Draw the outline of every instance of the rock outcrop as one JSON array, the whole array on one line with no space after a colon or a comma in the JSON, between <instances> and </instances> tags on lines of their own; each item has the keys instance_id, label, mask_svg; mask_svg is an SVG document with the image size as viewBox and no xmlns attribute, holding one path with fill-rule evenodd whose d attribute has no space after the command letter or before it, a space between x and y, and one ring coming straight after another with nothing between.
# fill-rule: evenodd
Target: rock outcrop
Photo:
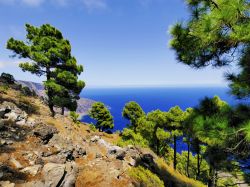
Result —
<instances>
[{"instance_id":1,"label":"rock outcrop","mask_svg":"<svg viewBox=\"0 0 250 187\"><path fill-rule=\"evenodd\" d=\"M137 166L139 163L147 167L151 167L150 164L154 156L152 152L146 152L142 149L131 146L124 148L114 145L105 140L105 133L95 133L86 128L84 136L79 129L66 118L59 116L48 123L44 117L35 115L30 117L21 109L11 102L3 102L0 106L0 153L0 186L49 187L98 186L134 186L126 171L131 167ZM58 123L56 126L53 122Z\"/></svg>"}]
</instances>

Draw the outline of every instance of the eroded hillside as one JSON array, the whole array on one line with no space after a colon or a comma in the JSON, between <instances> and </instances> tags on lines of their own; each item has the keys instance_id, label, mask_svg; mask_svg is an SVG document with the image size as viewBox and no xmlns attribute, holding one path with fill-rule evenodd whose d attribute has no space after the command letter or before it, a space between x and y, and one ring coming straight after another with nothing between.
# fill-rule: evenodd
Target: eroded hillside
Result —
<instances>
[{"instance_id":1,"label":"eroded hillside","mask_svg":"<svg viewBox=\"0 0 250 187\"><path fill-rule=\"evenodd\" d=\"M2 84L0 94L0 186L25 186L30 187L49 186L53 187L60 186L82 186L91 187L98 186L102 187L109 186L167 186L171 185L178 186L204 186L200 183L171 171L170 168L149 149L143 149L132 145L123 148L115 145L119 138L119 134L108 134L101 132L92 131L87 124L74 124L70 118L57 114L54 118L50 117L48 108L40 98L36 96L26 96L20 92L15 84L6 86ZM138 166L142 166L138 170Z\"/></svg>"}]
</instances>

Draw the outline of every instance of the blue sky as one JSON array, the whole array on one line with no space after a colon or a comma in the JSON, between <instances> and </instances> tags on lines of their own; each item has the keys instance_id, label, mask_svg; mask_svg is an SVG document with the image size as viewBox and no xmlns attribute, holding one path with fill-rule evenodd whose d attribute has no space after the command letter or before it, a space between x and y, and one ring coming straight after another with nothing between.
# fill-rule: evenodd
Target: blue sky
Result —
<instances>
[{"instance_id":1,"label":"blue sky","mask_svg":"<svg viewBox=\"0 0 250 187\"><path fill-rule=\"evenodd\" d=\"M49 23L61 30L65 38L70 40L72 47L72 53L77 59L80 64L84 65L84 73L79 77L86 82L87 87L109 87L132 86L175 86L216 85L225 86L226 82L223 77L223 73L227 69L217 69L207 68L200 70L195 70L176 61L174 51L170 49L168 44L170 37L168 31L170 26L178 21L185 21L188 17L187 9L183 0L0 0L0 72L8 72L14 75L16 79L27 80L41 82L44 78L33 75L29 73L23 73L18 66L18 62L23 61L22 59L14 59L8 58L12 53L5 48L8 38L13 37L17 39L25 39L25 31L24 27L25 23L29 23L38 26Z\"/></svg>"}]
</instances>

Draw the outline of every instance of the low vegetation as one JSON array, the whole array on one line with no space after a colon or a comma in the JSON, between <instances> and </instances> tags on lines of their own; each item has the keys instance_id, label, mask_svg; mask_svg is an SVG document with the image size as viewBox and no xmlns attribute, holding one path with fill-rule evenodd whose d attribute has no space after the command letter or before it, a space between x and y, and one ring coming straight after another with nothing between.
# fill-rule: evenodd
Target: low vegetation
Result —
<instances>
[{"instance_id":1,"label":"low vegetation","mask_svg":"<svg viewBox=\"0 0 250 187\"><path fill-rule=\"evenodd\" d=\"M137 167L136 167L129 169L128 173L129 175L134 181L135 186L138 187L144 186L147 187L164 187L164 185L163 181L160 180L158 176L154 174L149 170L146 169L141 166Z\"/></svg>"}]
</instances>

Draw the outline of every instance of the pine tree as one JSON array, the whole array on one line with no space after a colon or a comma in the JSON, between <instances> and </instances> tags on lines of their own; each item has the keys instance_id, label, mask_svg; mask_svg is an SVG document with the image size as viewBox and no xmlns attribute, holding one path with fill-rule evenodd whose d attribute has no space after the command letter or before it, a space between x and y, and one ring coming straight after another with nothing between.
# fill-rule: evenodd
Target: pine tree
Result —
<instances>
[{"instance_id":1,"label":"pine tree","mask_svg":"<svg viewBox=\"0 0 250 187\"><path fill-rule=\"evenodd\" d=\"M126 103L125 107L124 107L122 112L122 116L127 119L130 120L130 125L129 125L132 129L133 127L133 129L136 134L137 123L138 119L146 114L144 112L143 110L138 103L137 103L133 101L132 101L128 103Z\"/></svg>"},{"instance_id":2,"label":"pine tree","mask_svg":"<svg viewBox=\"0 0 250 187\"><path fill-rule=\"evenodd\" d=\"M149 112L147 115L147 121L151 122L151 126L152 140L152 146L155 151L156 151L157 155L161 155L161 151L166 145L170 138L170 134L169 132L165 130L167 121L166 114L165 112L158 110L154 110L156 111ZM144 124L146 124L145 122Z\"/></svg>"},{"instance_id":3,"label":"pine tree","mask_svg":"<svg viewBox=\"0 0 250 187\"><path fill-rule=\"evenodd\" d=\"M193 137L194 139L193 144L193 148L197 154L200 153L200 144L206 145L206 151L205 153L207 162L209 163L210 169L210 178L208 184L212 187L216 186L216 173L224 164L228 156L225 144L231 131L229 124L229 116L231 108L227 103L223 101L217 96L213 98L206 98L202 100L197 108L195 108L195 115L193 118L193 127L194 133ZM197 162L197 166L201 165L200 164L199 159ZM197 176L199 177L200 171L198 171Z\"/></svg>"},{"instance_id":4,"label":"pine tree","mask_svg":"<svg viewBox=\"0 0 250 187\"><path fill-rule=\"evenodd\" d=\"M186 172L188 177L190 177L189 171L190 161L190 150L191 144L193 133L192 122L193 108L187 108L185 112L185 121L183 123L183 132L184 136L183 140L186 144L187 142L188 148L188 152L186 168Z\"/></svg>"},{"instance_id":5,"label":"pine tree","mask_svg":"<svg viewBox=\"0 0 250 187\"><path fill-rule=\"evenodd\" d=\"M64 104L62 105L57 98L64 96L63 102L67 98L71 98L74 103L76 97L75 96L79 94L81 89L84 87L84 82L78 80L78 76L83 72L83 68L81 65L77 65L75 58L71 56L71 46L69 41L63 38L62 33L54 27L48 24L43 25L40 27L35 27L26 23L27 38L26 42L10 38L7 43L7 48L14 52L13 58L18 55L21 58L29 59L30 62L20 63L20 68L24 71L28 71L35 75L40 76L44 75L46 77L46 81L44 81L44 84L48 99L48 103L52 116L56 115L53 108L55 104L64 107Z\"/></svg>"},{"instance_id":6,"label":"pine tree","mask_svg":"<svg viewBox=\"0 0 250 187\"><path fill-rule=\"evenodd\" d=\"M175 106L168 111L166 115L167 117L167 127L166 127L169 132L170 132L172 137L173 137L174 149L174 169L176 169L177 163L177 141L178 137L179 137L183 135L182 130L183 127L182 124L184 121L186 116L185 113L181 110L179 106Z\"/></svg>"},{"instance_id":7,"label":"pine tree","mask_svg":"<svg viewBox=\"0 0 250 187\"><path fill-rule=\"evenodd\" d=\"M114 123L113 118L109 111L104 104L100 102L97 102L93 104L92 107L89 112L89 116L95 120L96 120L96 124L95 125L99 130L100 131L104 131L109 129L113 129L114 127Z\"/></svg>"}]
</instances>

